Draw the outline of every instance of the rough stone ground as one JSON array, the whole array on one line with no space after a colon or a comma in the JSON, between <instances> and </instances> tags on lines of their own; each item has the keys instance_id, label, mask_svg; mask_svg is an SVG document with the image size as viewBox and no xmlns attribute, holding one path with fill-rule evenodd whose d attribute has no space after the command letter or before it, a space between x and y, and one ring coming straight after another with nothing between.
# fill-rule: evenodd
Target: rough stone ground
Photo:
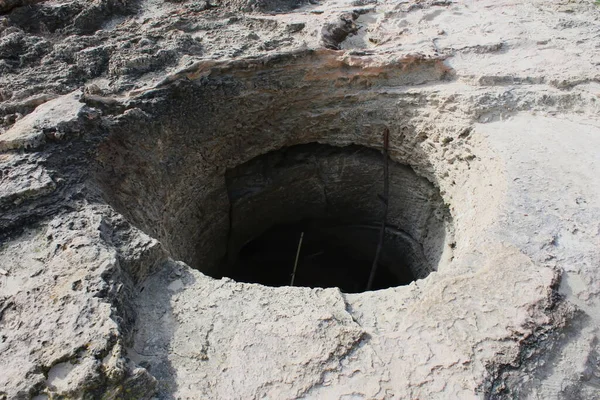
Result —
<instances>
[{"instance_id":1,"label":"rough stone ground","mask_svg":"<svg viewBox=\"0 0 600 400\"><path fill-rule=\"evenodd\" d=\"M591 1L326 1L322 2L107 0L38 1L0 0L0 398L215 398L466 399L471 398L600 399L600 118L600 9ZM212 216L183 206L187 200L201 198L182 177L187 171L206 188L218 187L218 173L272 149L299 143L357 144L378 148L381 124L390 125L392 158L413 168L437 186L452 215L453 230L437 272L406 287L349 295L334 289L272 288L209 278L181 261L203 259L186 251L185 239L206 240L199 232L189 232L174 220L196 221L208 240L221 234L201 224ZM189 161L176 159L190 145ZM182 215L165 218L163 206Z\"/></svg>"}]
</instances>

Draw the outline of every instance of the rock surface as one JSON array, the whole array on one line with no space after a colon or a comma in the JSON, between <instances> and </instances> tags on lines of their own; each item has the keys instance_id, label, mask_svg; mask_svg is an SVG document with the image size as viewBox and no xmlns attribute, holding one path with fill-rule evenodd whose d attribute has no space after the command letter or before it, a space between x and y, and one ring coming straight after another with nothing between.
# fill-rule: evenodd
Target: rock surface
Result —
<instances>
[{"instance_id":1,"label":"rock surface","mask_svg":"<svg viewBox=\"0 0 600 400\"><path fill-rule=\"evenodd\" d=\"M132 0L0 1L0 372L0 399L87 398L170 398L509 399L597 399L600 385L600 102L600 8L592 1L348 1L193 1ZM438 270L407 286L349 295L333 288L268 287L205 276L225 254L230 218L225 172L271 151L304 143L381 148L381 131L390 128L390 156L436 186L449 211Z\"/></svg>"}]
</instances>

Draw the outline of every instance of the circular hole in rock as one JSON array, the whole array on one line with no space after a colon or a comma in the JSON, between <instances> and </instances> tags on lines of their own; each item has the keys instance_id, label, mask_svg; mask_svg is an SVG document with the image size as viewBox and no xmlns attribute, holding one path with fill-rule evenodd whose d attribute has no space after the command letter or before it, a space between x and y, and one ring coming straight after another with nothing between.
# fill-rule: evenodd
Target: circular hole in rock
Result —
<instances>
[{"instance_id":1,"label":"circular hole in rock","mask_svg":"<svg viewBox=\"0 0 600 400\"><path fill-rule=\"evenodd\" d=\"M365 291L377 248L384 207L380 196L383 185L383 157L379 151L359 146L337 147L315 143L293 146L265 154L227 171L225 177L229 202L229 227L225 254L219 266L206 272L215 277L227 276L237 281L276 286L290 286L297 253L300 247L294 285L310 287L338 287L344 292L353 293ZM425 277L436 268L442 253L448 212L437 189L426 179L419 176L409 167L390 161L388 212L385 237L372 290L404 285Z\"/></svg>"}]
</instances>

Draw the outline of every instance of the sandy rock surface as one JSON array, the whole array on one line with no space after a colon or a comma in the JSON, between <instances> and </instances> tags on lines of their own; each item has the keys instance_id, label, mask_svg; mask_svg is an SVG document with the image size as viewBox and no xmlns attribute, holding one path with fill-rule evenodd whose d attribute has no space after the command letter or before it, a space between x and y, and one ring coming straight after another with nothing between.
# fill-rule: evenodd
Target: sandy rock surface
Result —
<instances>
[{"instance_id":1,"label":"sandy rock surface","mask_svg":"<svg viewBox=\"0 0 600 400\"><path fill-rule=\"evenodd\" d=\"M479 399L599 399L600 393L600 7L590 0L520 1L254 0L94 0L0 0L0 399L90 398L107 399ZM407 166L436 190L444 203L419 226L419 241L436 271L407 285L351 295L336 288L274 287L211 278L227 251L232 218L227 172L266 153L304 144L381 148L381 131L390 129L390 160ZM439 207L432 197L413 193L428 209ZM342 176L343 164L331 163L331 177Z\"/></svg>"}]
</instances>

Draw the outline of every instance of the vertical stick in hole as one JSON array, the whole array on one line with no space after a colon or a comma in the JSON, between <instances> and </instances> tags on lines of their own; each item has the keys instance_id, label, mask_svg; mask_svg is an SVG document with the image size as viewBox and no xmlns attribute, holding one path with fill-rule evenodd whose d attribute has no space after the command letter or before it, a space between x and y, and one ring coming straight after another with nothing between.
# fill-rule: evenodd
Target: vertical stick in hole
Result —
<instances>
[{"instance_id":1,"label":"vertical stick in hole","mask_svg":"<svg viewBox=\"0 0 600 400\"><path fill-rule=\"evenodd\" d=\"M367 291L371 290L371 289L378 265L382 249L385 236L385 232L388 209L389 187L388 155L389 135L389 129L385 126L383 134L383 159L384 177L383 175L384 183L383 194L381 198L383 206L383 216L380 231L378 243L366 290Z\"/></svg>"},{"instance_id":2,"label":"vertical stick in hole","mask_svg":"<svg viewBox=\"0 0 600 400\"><path fill-rule=\"evenodd\" d=\"M298 262L302 244L304 233L305 232L301 232L300 238L298 246L295 260L291 282L290 286L294 286L294 282L297 269Z\"/></svg>"}]
</instances>

